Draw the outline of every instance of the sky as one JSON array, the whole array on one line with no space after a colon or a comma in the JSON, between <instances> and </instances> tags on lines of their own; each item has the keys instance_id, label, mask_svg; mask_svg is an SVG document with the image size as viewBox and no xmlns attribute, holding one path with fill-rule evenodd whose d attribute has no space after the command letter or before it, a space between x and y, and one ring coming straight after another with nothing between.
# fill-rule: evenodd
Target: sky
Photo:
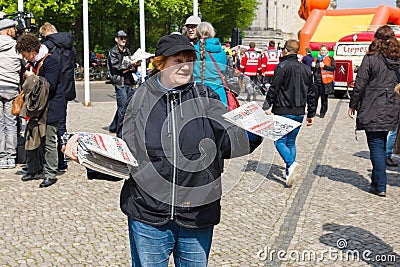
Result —
<instances>
[{"instance_id":1,"label":"sky","mask_svg":"<svg viewBox=\"0 0 400 267\"><path fill-rule=\"evenodd\" d=\"M395 4L396 0L337 0L337 9L356 8L375 7L376 7L382 4L390 6L395 6Z\"/></svg>"}]
</instances>

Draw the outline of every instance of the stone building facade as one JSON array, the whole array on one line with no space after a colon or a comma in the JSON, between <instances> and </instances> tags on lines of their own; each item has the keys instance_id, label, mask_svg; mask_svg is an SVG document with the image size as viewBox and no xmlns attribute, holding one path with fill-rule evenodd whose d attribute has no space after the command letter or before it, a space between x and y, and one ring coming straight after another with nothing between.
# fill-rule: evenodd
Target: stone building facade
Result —
<instances>
[{"instance_id":1,"label":"stone building facade","mask_svg":"<svg viewBox=\"0 0 400 267\"><path fill-rule=\"evenodd\" d=\"M270 40L274 40L277 44L280 43L283 47L284 42L289 39L297 39L297 35L303 26L305 22L298 16L298 12L301 2L300 0L259 0L260 3L258 7L256 17L252 25L244 30L242 41L242 45L247 45L252 41L256 43L256 47L260 48L265 47Z\"/></svg>"},{"instance_id":2,"label":"stone building facade","mask_svg":"<svg viewBox=\"0 0 400 267\"><path fill-rule=\"evenodd\" d=\"M298 12L301 2L301 0L259 0L260 3L258 7L256 17L252 25L244 30L242 41L242 45L247 45L252 41L256 42L256 47L262 48L265 47L270 40L274 40L276 44L280 43L283 47L284 42L289 39L298 39L298 33L304 25L305 21L299 17ZM330 8L336 9L336 0L332 0Z\"/></svg>"}]
</instances>

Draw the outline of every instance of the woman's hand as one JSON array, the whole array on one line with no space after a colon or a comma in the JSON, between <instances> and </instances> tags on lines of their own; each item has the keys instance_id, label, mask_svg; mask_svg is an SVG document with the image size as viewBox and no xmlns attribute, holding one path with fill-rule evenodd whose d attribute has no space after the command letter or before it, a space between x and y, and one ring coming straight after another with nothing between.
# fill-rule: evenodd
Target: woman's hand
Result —
<instances>
[{"instance_id":1,"label":"woman's hand","mask_svg":"<svg viewBox=\"0 0 400 267\"><path fill-rule=\"evenodd\" d=\"M24 73L24 77L26 78L32 75L36 75L35 74L33 70L32 66L30 66Z\"/></svg>"},{"instance_id":2,"label":"woman's hand","mask_svg":"<svg viewBox=\"0 0 400 267\"><path fill-rule=\"evenodd\" d=\"M355 117L356 112L355 109L349 108L348 112L348 116L352 119L356 118Z\"/></svg>"},{"instance_id":3,"label":"woman's hand","mask_svg":"<svg viewBox=\"0 0 400 267\"><path fill-rule=\"evenodd\" d=\"M66 145L62 146L61 150L65 155L65 156L74 161L78 163L79 163L77 150L78 148L78 142L79 136L80 135L76 134L69 139Z\"/></svg>"}]
</instances>

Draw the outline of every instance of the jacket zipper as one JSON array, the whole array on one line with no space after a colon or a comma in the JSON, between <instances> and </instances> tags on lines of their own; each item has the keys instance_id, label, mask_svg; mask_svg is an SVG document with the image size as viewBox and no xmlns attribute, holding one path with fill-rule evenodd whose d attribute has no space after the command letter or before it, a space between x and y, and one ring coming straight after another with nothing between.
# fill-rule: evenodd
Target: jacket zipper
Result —
<instances>
[{"instance_id":1,"label":"jacket zipper","mask_svg":"<svg viewBox=\"0 0 400 267\"><path fill-rule=\"evenodd\" d=\"M171 106L171 110L172 130L172 143L173 149L172 147L173 159L173 171L172 184L171 205L171 211L170 220L173 220L175 215L174 211L176 194L176 188L177 168L177 155L176 151L177 147L177 142L176 125L176 121L174 109L175 109L176 103L175 95L173 94L172 93Z\"/></svg>"}]
</instances>

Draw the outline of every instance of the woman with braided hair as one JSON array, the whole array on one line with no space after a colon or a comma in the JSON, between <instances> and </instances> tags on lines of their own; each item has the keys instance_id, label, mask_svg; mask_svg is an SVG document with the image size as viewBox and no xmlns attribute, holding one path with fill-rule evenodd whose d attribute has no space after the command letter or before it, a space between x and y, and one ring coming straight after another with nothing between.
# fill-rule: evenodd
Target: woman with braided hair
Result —
<instances>
[{"instance_id":1,"label":"woman with braided hair","mask_svg":"<svg viewBox=\"0 0 400 267\"><path fill-rule=\"evenodd\" d=\"M194 69L194 77L196 78L196 82L209 87L215 92L217 93L222 103L227 107L227 98L224 86L220 76L216 67L216 64L223 76L226 70L226 54L221 45L218 38L214 38L215 34L215 28L208 22L201 22L197 27L197 32L199 36L199 41L193 46L195 47L198 60L195 68ZM215 64L213 61L214 58Z\"/></svg>"}]
</instances>

